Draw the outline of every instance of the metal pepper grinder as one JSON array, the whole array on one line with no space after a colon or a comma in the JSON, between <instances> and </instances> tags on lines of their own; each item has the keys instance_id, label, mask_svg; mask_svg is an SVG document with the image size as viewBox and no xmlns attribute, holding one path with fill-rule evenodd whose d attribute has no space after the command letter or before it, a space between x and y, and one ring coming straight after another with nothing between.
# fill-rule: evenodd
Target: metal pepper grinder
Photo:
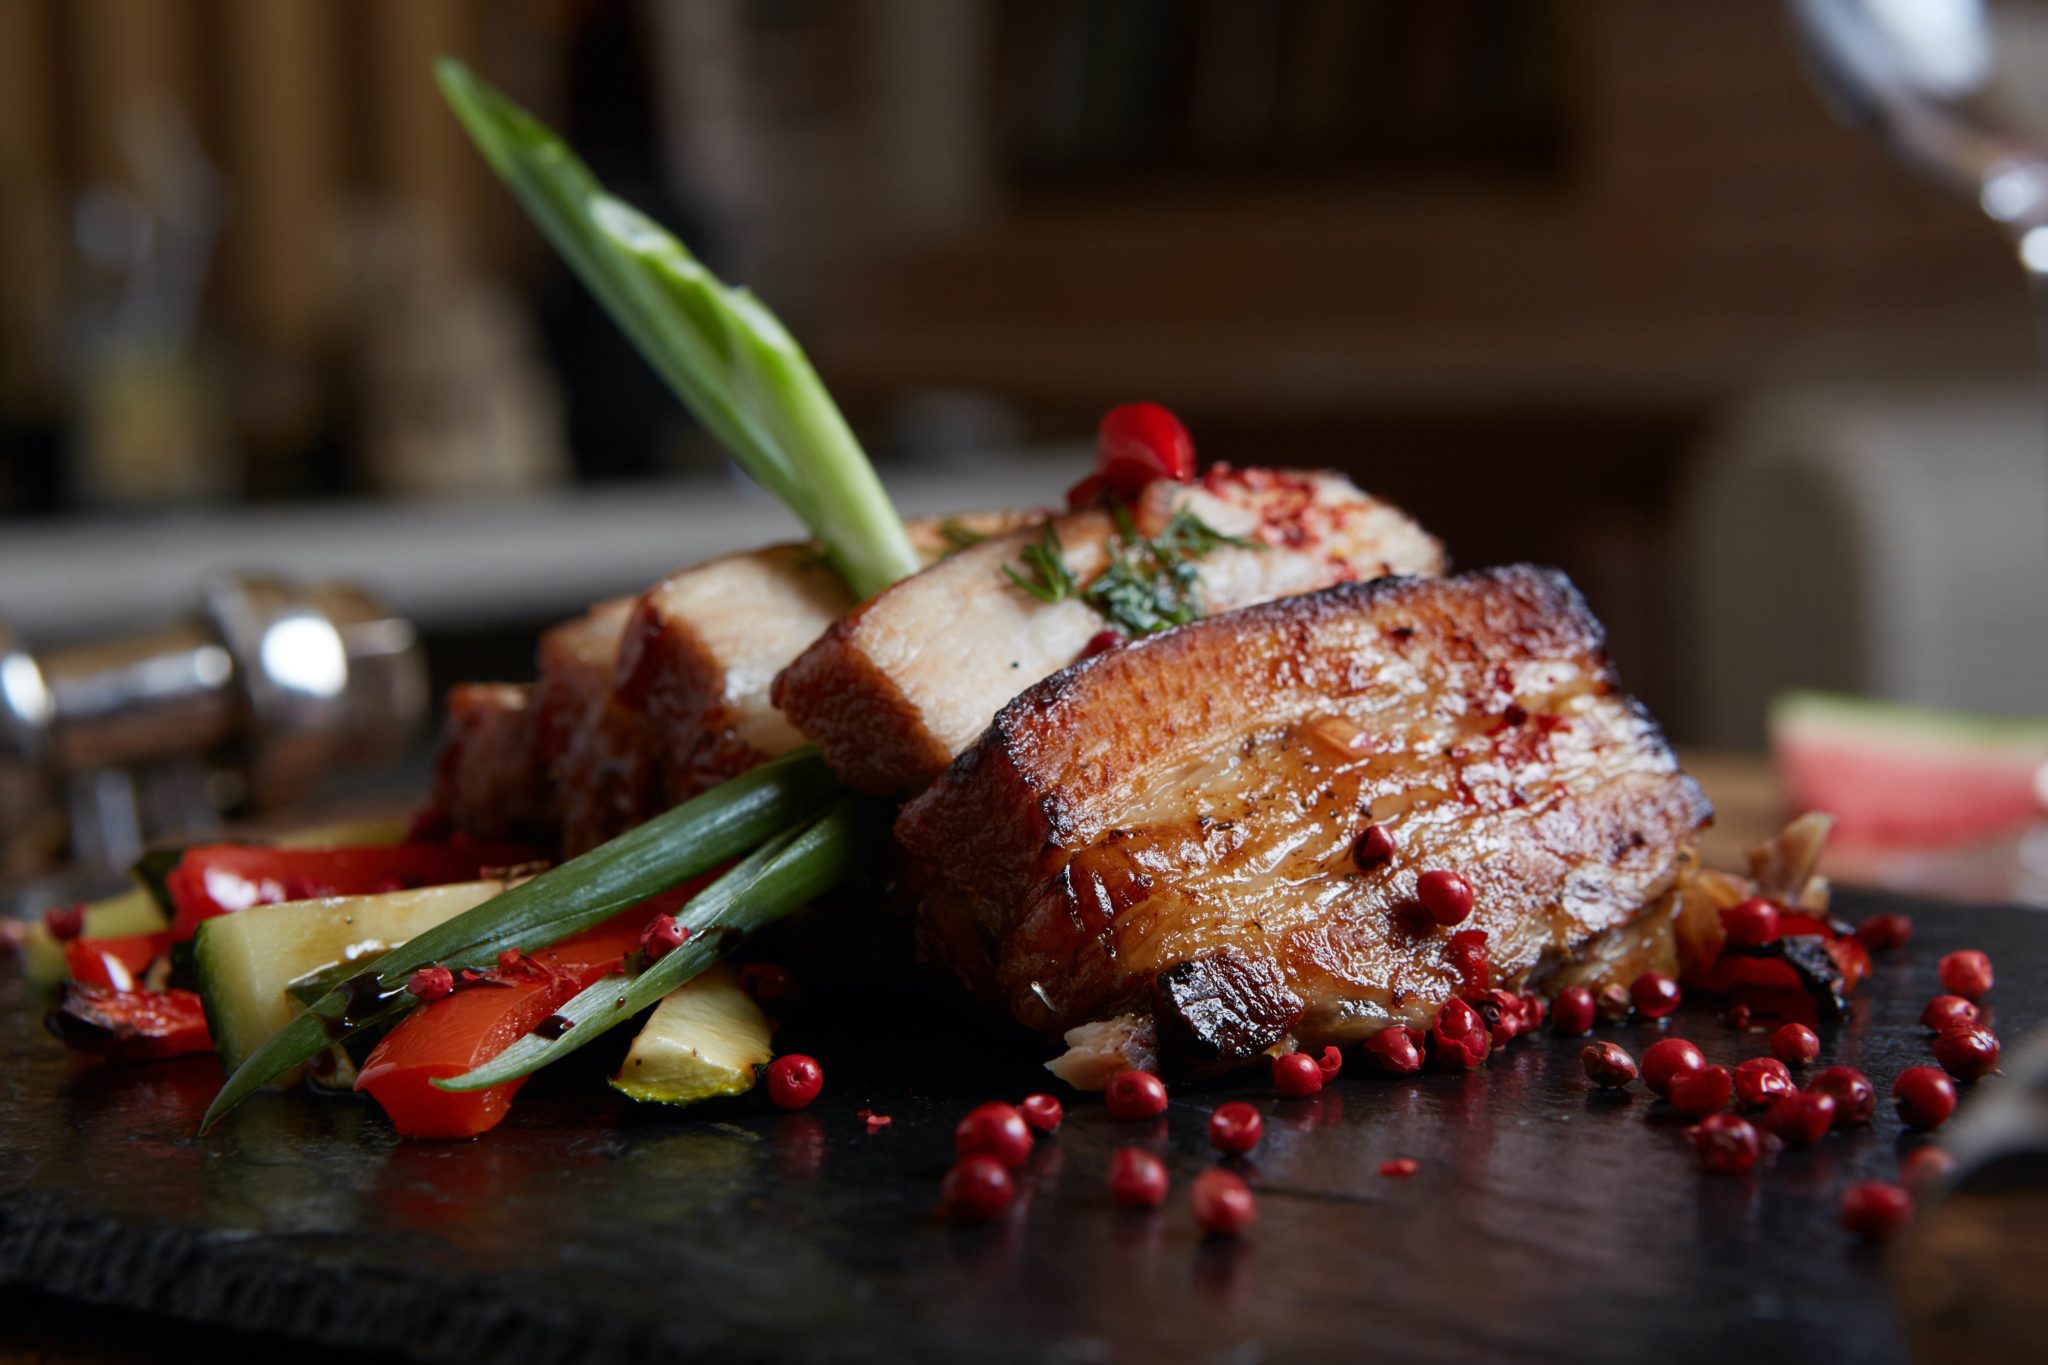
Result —
<instances>
[{"instance_id":1,"label":"metal pepper grinder","mask_svg":"<svg viewBox=\"0 0 2048 1365\"><path fill-rule=\"evenodd\" d=\"M426 671L414 628L362 592L341 584L295 584L263 576L225 575L204 584L197 610L181 621L127 635L30 652L0 621L0 853L13 848L14 872L26 871L24 847L68 858L84 876L125 867L154 839L215 832L225 814L259 813L305 797L331 768L361 768L395 756L417 732L429 706Z\"/></svg>"}]
</instances>

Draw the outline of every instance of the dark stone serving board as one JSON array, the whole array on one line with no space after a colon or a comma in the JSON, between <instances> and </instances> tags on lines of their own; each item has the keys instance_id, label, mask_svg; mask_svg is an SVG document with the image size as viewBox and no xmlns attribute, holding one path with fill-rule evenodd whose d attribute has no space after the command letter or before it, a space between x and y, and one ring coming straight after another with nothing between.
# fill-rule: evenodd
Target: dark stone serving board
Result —
<instances>
[{"instance_id":1,"label":"dark stone serving board","mask_svg":"<svg viewBox=\"0 0 2048 1365\"><path fill-rule=\"evenodd\" d=\"M1040 1142L1016 1215L999 1227L952 1228L931 1216L956 1117L974 1102L1047 1088L1035 1054L952 1010L878 1007L792 1023L788 1043L821 1057L826 1093L810 1111L779 1115L755 1097L685 1112L632 1106L607 1091L594 1064L531 1085L505 1126L470 1144L399 1144L369 1104L261 1095L205 1140L193 1128L220 1074L207 1059L127 1068L76 1062L41 1032L27 986L11 975L0 987L0 1285L191 1321L282 1334L312 1345L508 1364L586 1359L1108 1361L1515 1359L1672 1364L1760 1359L1902 1360L1903 1346L1876 1261L1834 1225L1838 1194L1852 1179L1892 1175L1910 1143L1884 1102L1876 1122L1732 1179L1697 1174L1679 1126L1639 1088L1624 1098L1588 1092L1574 1039L1524 1039L1478 1074L1390 1081L1351 1071L1316 1100L1277 1101L1260 1078L1180 1090L1163 1121L1119 1124L1077 1096L1057 1140ZM1998 1027L2009 1043L2042 1024L2048 921L2020 909L1917 906L1913 946L1880 961L1854 1021L1824 1039L1824 1059L1863 1067L1881 1087L1929 1052L1916 1020L1942 951L1976 945L1996 959ZM1186 1209L1187 1181L1206 1164L1205 1118L1224 1097L1252 1098L1269 1116L1252 1168L1261 1217L1243 1241L1203 1241ZM1113 1210L1105 1192L1109 1153L1130 1142L1163 1149L1176 1180L1168 1207L1152 1215ZM1706 1004L1683 1008L1673 1025L1727 1064L1764 1051L1764 1036L1730 1030ZM1659 1030L1632 1025L1601 1032L1639 1053ZM1852 917L1902 903L1845 893L1837 908ZM1407 1181L1380 1177L1381 1161L1405 1154L1421 1164ZM871 1135L856 1111L871 1106L894 1121Z\"/></svg>"}]
</instances>

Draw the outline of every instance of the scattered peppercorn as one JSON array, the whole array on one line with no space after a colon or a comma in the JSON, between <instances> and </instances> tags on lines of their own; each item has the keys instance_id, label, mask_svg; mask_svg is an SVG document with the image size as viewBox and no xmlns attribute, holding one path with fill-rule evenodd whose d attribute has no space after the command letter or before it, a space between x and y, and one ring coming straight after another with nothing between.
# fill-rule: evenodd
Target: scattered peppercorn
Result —
<instances>
[{"instance_id":1,"label":"scattered peppercorn","mask_svg":"<svg viewBox=\"0 0 2048 1365\"><path fill-rule=\"evenodd\" d=\"M1110 1172L1110 1188L1113 1201L1125 1208L1155 1208L1164 1202L1168 1188L1168 1175L1162 1160L1152 1152L1136 1147L1118 1149L1112 1158Z\"/></svg>"},{"instance_id":2,"label":"scattered peppercorn","mask_svg":"<svg viewBox=\"0 0 2048 1365\"><path fill-rule=\"evenodd\" d=\"M1343 1054L1336 1046L1327 1046L1316 1060L1326 1083L1336 1077L1341 1071L1343 1063Z\"/></svg>"},{"instance_id":3,"label":"scattered peppercorn","mask_svg":"<svg viewBox=\"0 0 2048 1365\"><path fill-rule=\"evenodd\" d=\"M1733 1082L1737 1100L1746 1107L1762 1108L1795 1088L1789 1068L1777 1058L1760 1058L1747 1059L1734 1069Z\"/></svg>"},{"instance_id":4,"label":"scattered peppercorn","mask_svg":"<svg viewBox=\"0 0 2048 1365\"><path fill-rule=\"evenodd\" d=\"M1677 982L1667 975L1655 972L1645 972L1636 977L1629 987L1630 1001L1635 1010L1647 1018L1659 1019L1669 1015L1677 1008L1682 998L1682 992Z\"/></svg>"},{"instance_id":5,"label":"scattered peppercorn","mask_svg":"<svg viewBox=\"0 0 2048 1365\"><path fill-rule=\"evenodd\" d=\"M1553 1003L1550 1022L1553 1032L1565 1036L1579 1036L1591 1031L1595 1016L1595 1002L1592 992L1584 985L1568 986L1558 994Z\"/></svg>"},{"instance_id":6,"label":"scattered peppercorn","mask_svg":"<svg viewBox=\"0 0 2048 1365\"><path fill-rule=\"evenodd\" d=\"M948 1171L941 1184L940 1208L943 1215L960 1221L984 1222L994 1220L1010 1207L1015 1197L1015 1185L1008 1169L992 1155L978 1153L959 1158Z\"/></svg>"},{"instance_id":7,"label":"scattered peppercorn","mask_svg":"<svg viewBox=\"0 0 2048 1365\"><path fill-rule=\"evenodd\" d=\"M1837 1104L1836 1123L1845 1125L1869 1122L1875 1111L1875 1091L1867 1077L1861 1072L1847 1066L1832 1066L1821 1071L1808 1082L1807 1089L1831 1095Z\"/></svg>"},{"instance_id":8,"label":"scattered peppercorn","mask_svg":"<svg viewBox=\"0 0 2048 1365\"><path fill-rule=\"evenodd\" d=\"M1495 989L1483 993L1467 1002L1477 1011L1489 1030L1493 1048L1505 1048L1520 1032L1521 1018L1518 998L1507 991Z\"/></svg>"},{"instance_id":9,"label":"scattered peppercorn","mask_svg":"<svg viewBox=\"0 0 2048 1365\"><path fill-rule=\"evenodd\" d=\"M1127 1069L1111 1077L1104 1090L1105 1109L1113 1119L1138 1120L1156 1117L1166 1109L1168 1100L1167 1087L1158 1076L1143 1070Z\"/></svg>"},{"instance_id":10,"label":"scattered peppercorn","mask_svg":"<svg viewBox=\"0 0 2048 1365\"><path fill-rule=\"evenodd\" d=\"M1931 998L1920 1016L1920 1024L1938 1034L1957 1028L1967 1028L1977 1025L1981 1012L1977 1005L1958 995L1945 994Z\"/></svg>"},{"instance_id":11,"label":"scattered peppercorn","mask_svg":"<svg viewBox=\"0 0 2048 1365\"><path fill-rule=\"evenodd\" d=\"M1820 1041L1812 1029L1803 1024L1787 1023L1774 1030L1771 1039L1771 1050L1774 1056L1789 1067L1801 1067L1817 1059L1820 1049Z\"/></svg>"},{"instance_id":12,"label":"scattered peppercorn","mask_svg":"<svg viewBox=\"0 0 2048 1365\"><path fill-rule=\"evenodd\" d=\"M1126 642L1126 637L1116 629L1105 628L1094 633L1084 645L1083 657L1091 658L1119 647Z\"/></svg>"},{"instance_id":13,"label":"scattered peppercorn","mask_svg":"<svg viewBox=\"0 0 2048 1365\"><path fill-rule=\"evenodd\" d=\"M1968 1027L1951 1030L1938 1036L1933 1043L1933 1054L1944 1070L1961 1082L1974 1082L1996 1069L2001 1049L1999 1041L1990 1030L1980 1027Z\"/></svg>"},{"instance_id":14,"label":"scattered peppercorn","mask_svg":"<svg viewBox=\"0 0 2048 1365\"><path fill-rule=\"evenodd\" d=\"M1941 958L1938 965L1938 976L1945 990L1952 994L1974 1001L1979 1000L1993 989L1994 975L1990 959L1981 951L1965 950L1948 954Z\"/></svg>"},{"instance_id":15,"label":"scattered peppercorn","mask_svg":"<svg viewBox=\"0 0 2048 1365\"><path fill-rule=\"evenodd\" d=\"M83 935L85 926L85 907L81 902L63 906L52 906L45 909L42 918L44 926L51 937L59 942L68 942L78 939Z\"/></svg>"},{"instance_id":16,"label":"scattered peppercorn","mask_svg":"<svg viewBox=\"0 0 2048 1365\"><path fill-rule=\"evenodd\" d=\"M1453 998L1439 1009L1430 1033L1432 1051L1441 1063L1459 1069L1470 1069L1483 1061L1491 1049L1491 1033L1478 1013L1466 1002Z\"/></svg>"},{"instance_id":17,"label":"scattered peppercorn","mask_svg":"<svg viewBox=\"0 0 2048 1365\"><path fill-rule=\"evenodd\" d=\"M1355 843L1353 853L1355 863L1361 870L1370 871L1378 868L1390 860L1396 847L1392 834L1383 826L1374 824L1369 826Z\"/></svg>"},{"instance_id":18,"label":"scattered peppercorn","mask_svg":"<svg viewBox=\"0 0 2048 1365\"><path fill-rule=\"evenodd\" d=\"M1747 1004L1738 1002L1723 1012L1722 1020L1727 1027L1739 1031L1747 1029L1751 1023L1752 1011Z\"/></svg>"},{"instance_id":19,"label":"scattered peppercorn","mask_svg":"<svg viewBox=\"0 0 2048 1365\"><path fill-rule=\"evenodd\" d=\"M1715 1113L1688 1130L1702 1168L1713 1174L1742 1174L1753 1168L1759 1156L1761 1145L1757 1131L1749 1122L1733 1114Z\"/></svg>"},{"instance_id":20,"label":"scattered peppercorn","mask_svg":"<svg viewBox=\"0 0 2048 1365\"><path fill-rule=\"evenodd\" d=\"M774 963L754 962L740 967L739 977L741 986L754 1001L765 1008L772 1009L797 1003L801 993L796 979L784 968Z\"/></svg>"},{"instance_id":21,"label":"scattered peppercorn","mask_svg":"<svg viewBox=\"0 0 2048 1365\"><path fill-rule=\"evenodd\" d=\"M1028 1125L1041 1134L1052 1134L1058 1130L1063 1120L1063 1106L1057 1098L1049 1094L1037 1093L1023 1098L1018 1107Z\"/></svg>"},{"instance_id":22,"label":"scattered peppercorn","mask_svg":"<svg viewBox=\"0 0 2048 1365\"><path fill-rule=\"evenodd\" d=\"M1304 1053L1292 1052L1275 1057L1271 1065L1271 1079L1274 1087L1283 1097L1300 1098L1317 1093L1324 1084L1323 1071L1314 1058Z\"/></svg>"},{"instance_id":23,"label":"scattered peppercorn","mask_svg":"<svg viewBox=\"0 0 2048 1365\"><path fill-rule=\"evenodd\" d=\"M454 990L454 978L452 972L443 965L436 963L426 965L414 970L407 979L407 990L420 1002L429 1002L449 996Z\"/></svg>"},{"instance_id":24,"label":"scattered peppercorn","mask_svg":"<svg viewBox=\"0 0 2048 1365\"><path fill-rule=\"evenodd\" d=\"M1781 936L1781 913L1777 905L1761 897L1751 897L1721 912L1721 922L1726 943L1738 947L1759 947L1775 941Z\"/></svg>"},{"instance_id":25,"label":"scattered peppercorn","mask_svg":"<svg viewBox=\"0 0 2048 1365\"><path fill-rule=\"evenodd\" d=\"M985 1154L993 1157L1011 1169L1021 1166L1030 1156L1033 1142L1030 1129L1018 1108L1005 1103L988 1102L971 1109L955 1126L956 1152L961 1156Z\"/></svg>"},{"instance_id":26,"label":"scattered peppercorn","mask_svg":"<svg viewBox=\"0 0 2048 1365\"><path fill-rule=\"evenodd\" d=\"M1605 1089L1622 1089L1638 1077L1638 1069L1634 1060L1626 1050L1611 1042L1600 1042L1587 1045L1581 1052L1582 1066L1589 1080L1595 1085Z\"/></svg>"},{"instance_id":27,"label":"scattered peppercorn","mask_svg":"<svg viewBox=\"0 0 2048 1365\"><path fill-rule=\"evenodd\" d=\"M1524 991L1518 997L1521 1013L1521 1031L1525 1033L1534 1032L1546 1022L1549 1014L1549 1004L1541 995L1532 991Z\"/></svg>"},{"instance_id":28,"label":"scattered peppercorn","mask_svg":"<svg viewBox=\"0 0 2048 1365\"><path fill-rule=\"evenodd\" d=\"M1387 1160L1379 1166L1379 1173L1382 1177L1404 1179L1414 1175L1420 1166L1414 1158L1401 1157Z\"/></svg>"},{"instance_id":29,"label":"scattered peppercorn","mask_svg":"<svg viewBox=\"0 0 2048 1365\"><path fill-rule=\"evenodd\" d=\"M1459 993L1470 995L1490 988L1492 975L1487 933L1479 930L1463 930L1452 934L1446 946L1445 959L1459 979Z\"/></svg>"},{"instance_id":30,"label":"scattered peppercorn","mask_svg":"<svg viewBox=\"0 0 2048 1365\"><path fill-rule=\"evenodd\" d=\"M1424 908L1438 924L1448 927L1461 923L1471 914L1473 907L1473 893L1465 879L1457 873L1441 869L1422 872L1417 881L1417 897Z\"/></svg>"},{"instance_id":31,"label":"scattered peppercorn","mask_svg":"<svg viewBox=\"0 0 2048 1365\"><path fill-rule=\"evenodd\" d=\"M822 1069L813 1058L802 1054L787 1054L774 1059L767 1069L768 1096L776 1106L786 1110L794 1110L806 1107L817 1097L823 1087Z\"/></svg>"},{"instance_id":32,"label":"scattered peppercorn","mask_svg":"<svg viewBox=\"0 0 2048 1365\"><path fill-rule=\"evenodd\" d=\"M1765 1113L1764 1126L1788 1146L1796 1148L1810 1147L1819 1141L1832 1127L1837 1111L1837 1105L1832 1094L1809 1090L1792 1092L1776 1099Z\"/></svg>"},{"instance_id":33,"label":"scattered peppercorn","mask_svg":"<svg viewBox=\"0 0 2048 1365\"><path fill-rule=\"evenodd\" d=\"M1673 1037L1658 1040L1645 1052L1642 1065L1642 1076L1647 1087L1658 1096L1668 1096L1668 1087L1672 1077L1683 1072L1695 1070L1704 1065L1704 1057L1699 1048L1686 1039Z\"/></svg>"},{"instance_id":34,"label":"scattered peppercorn","mask_svg":"<svg viewBox=\"0 0 2048 1365\"><path fill-rule=\"evenodd\" d=\"M1732 1094L1732 1077L1727 1068L1715 1065L1699 1067L1674 1074L1667 1083L1666 1098L1676 1112L1686 1117L1698 1119L1727 1107Z\"/></svg>"},{"instance_id":35,"label":"scattered peppercorn","mask_svg":"<svg viewBox=\"0 0 2048 1365\"><path fill-rule=\"evenodd\" d=\"M1938 1129L1953 1113L1958 1102L1953 1081L1940 1068L1921 1065L1907 1068L1895 1079L1892 1094L1899 1117L1907 1127L1922 1130Z\"/></svg>"},{"instance_id":36,"label":"scattered peppercorn","mask_svg":"<svg viewBox=\"0 0 2048 1365\"><path fill-rule=\"evenodd\" d=\"M1602 986L1595 996L1596 1014L1607 1022L1620 1022L1627 1018L1631 1008L1631 997L1629 988L1615 981Z\"/></svg>"},{"instance_id":37,"label":"scattered peppercorn","mask_svg":"<svg viewBox=\"0 0 2048 1365\"><path fill-rule=\"evenodd\" d=\"M1421 1036L1407 1026L1395 1024L1384 1028L1365 1042L1364 1050L1376 1068L1388 1074L1399 1076L1411 1075L1421 1070L1424 1060L1421 1045Z\"/></svg>"},{"instance_id":38,"label":"scattered peppercorn","mask_svg":"<svg viewBox=\"0 0 2048 1365\"><path fill-rule=\"evenodd\" d=\"M1870 915L1859 922L1854 932L1855 939L1872 953L1891 952L1903 947L1909 942L1912 934L1912 922L1907 916L1895 913Z\"/></svg>"},{"instance_id":39,"label":"scattered peppercorn","mask_svg":"<svg viewBox=\"0 0 2048 1365\"><path fill-rule=\"evenodd\" d=\"M1910 1222L1913 1212L1911 1197L1901 1186L1869 1179L1852 1185L1844 1192L1839 1215L1841 1227L1868 1241L1882 1240Z\"/></svg>"},{"instance_id":40,"label":"scattered peppercorn","mask_svg":"<svg viewBox=\"0 0 2048 1365\"><path fill-rule=\"evenodd\" d=\"M1208 1135L1211 1145L1226 1155L1244 1155L1257 1146L1263 1131L1263 1118L1253 1105L1242 1101L1231 1101L1218 1106L1211 1114L1208 1127Z\"/></svg>"},{"instance_id":41,"label":"scattered peppercorn","mask_svg":"<svg viewBox=\"0 0 2048 1365\"><path fill-rule=\"evenodd\" d=\"M1236 1235L1253 1222L1256 1216L1256 1203L1251 1190L1237 1173L1220 1168L1210 1168L1196 1178L1191 1189L1191 1203L1196 1223L1208 1234L1218 1236Z\"/></svg>"},{"instance_id":42,"label":"scattered peppercorn","mask_svg":"<svg viewBox=\"0 0 2048 1365\"><path fill-rule=\"evenodd\" d=\"M657 961L684 943L689 937L689 930L680 924L672 914L658 913L649 920L640 935L639 946L649 962Z\"/></svg>"},{"instance_id":43,"label":"scattered peppercorn","mask_svg":"<svg viewBox=\"0 0 2048 1365\"><path fill-rule=\"evenodd\" d=\"M1945 1150L1931 1142L1912 1149L1901 1159L1900 1181L1908 1187L1917 1187L1936 1182L1946 1177L1954 1166L1954 1158Z\"/></svg>"}]
</instances>

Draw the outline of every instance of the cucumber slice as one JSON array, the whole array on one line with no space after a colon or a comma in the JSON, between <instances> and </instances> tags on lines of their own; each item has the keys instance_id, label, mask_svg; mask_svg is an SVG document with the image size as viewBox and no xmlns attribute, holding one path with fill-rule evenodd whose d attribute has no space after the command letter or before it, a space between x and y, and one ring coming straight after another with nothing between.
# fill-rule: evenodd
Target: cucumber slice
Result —
<instances>
[{"instance_id":1,"label":"cucumber slice","mask_svg":"<svg viewBox=\"0 0 2048 1365\"><path fill-rule=\"evenodd\" d=\"M292 981L340 961L376 955L501 893L506 884L496 881L476 881L375 895L336 897L255 907L203 921L195 939L194 965L214 1045L229 1073L284 1026L300 1008L286 992ZM295 1072L280 1083L295 1084L300 1076ZM337 1052L337 1067L346 1063Z\"/></svg>"},{"instance_id":2,"label":"cucumber slice","mask_svg":"<svg viewBox=\"0 0 2048 1365\"><path fill-rule=\"evenodd\" d=\"M772 1059L771 1021L740 985L736 973L720 963L664 996L640 1031L611 1085L634 1100L682 1105L744 1093L755 1084L756 1070Z\"/></svg>"},{"instance_id":3,"label":"cucumber slice","mask_svg":"<svg viewBox=\"0 0 2048 1365\"><path fill-rule=\"evenodd\" d=\"M83 936L90 938L110 938L149 934L163 929L167 921L146 889L136 886L109 898L85 906ZM38 986L52 985L69 974L63 945L54 938L42 922L36 921L27 926L22 941L24 975Z\"/></svg>"}]
</instances>

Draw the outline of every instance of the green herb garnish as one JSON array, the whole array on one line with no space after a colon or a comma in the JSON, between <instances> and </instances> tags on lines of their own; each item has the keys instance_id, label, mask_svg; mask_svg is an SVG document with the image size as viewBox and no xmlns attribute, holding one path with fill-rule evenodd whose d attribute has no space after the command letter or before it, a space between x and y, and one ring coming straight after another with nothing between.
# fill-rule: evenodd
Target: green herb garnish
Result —
<instances>
[{"instance_id":1,"label":"green herb garnish","mask_svg":"<svg viewBox=\"0 0 2048 1365\"><path fill-rule=\"evenodd\" d=\"M1221 545L1259 549L1256 542L1219 532L1187 508L1177 509L1158 535L1147 539L1139 534L1125 505L1110 504L1117 530L1105 544L1110 563L1082 590L1062 559L1062 546L1050 521L1041 540L1021 553L1024 571L1005 565L1010 580L1048 605L1078 596L1114 626L1134 638L1193 621L1202 614L1196 563Z\"/></svg>"},{"instance_id":2,"label":"green herb garnish","mask_svg":"<svg viewBox=\"0 0 2048 1365\"><path fill-rule=\"evenodd\" d=\"M1054 604L1076 595L1077 582L1063 560L1063 547L1053 521L1047 519L1039 542L1026 547L1020 554L1024 572L1010 565L1004 565L1004 572L1012 582L1041 602Z\"/></svg>"},{"instance_id":3,"label":"green herb garnish","mask_svg":"<svg viewBox=\"0 0 2048 1365\"><path fill-rule=\"evenodd\" d=\"M949 519L941 523L938 529L940 537L948 547L948 554L956 553L980 543L990 538L988 534L975 531L957 521Z\"/></svg>"}]
</instances>

